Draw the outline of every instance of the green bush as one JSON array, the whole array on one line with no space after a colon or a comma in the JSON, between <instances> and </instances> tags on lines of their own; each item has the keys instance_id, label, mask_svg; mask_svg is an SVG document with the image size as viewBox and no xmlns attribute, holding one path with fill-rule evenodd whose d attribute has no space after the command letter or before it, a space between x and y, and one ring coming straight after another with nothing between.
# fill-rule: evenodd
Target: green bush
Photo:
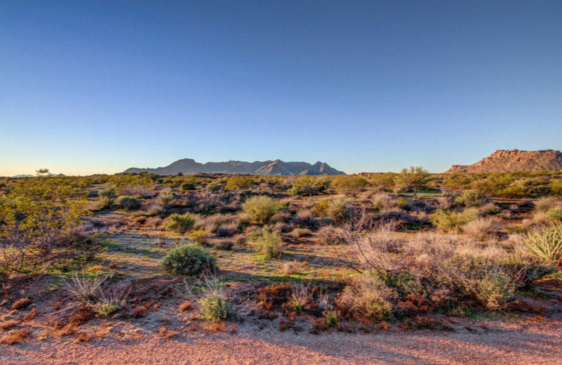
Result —
<instances>
[{"instance_id":1,"label":"green bush","mask_svg":"<svg viewBox=\"0 0 562 365\"><path fill-rule=\"evenodd\" d=\"M225 187L228 190L241 190L249 188L252 184L253 183L253 179L249 177L245 177L240 176L236 177L232 177L227 180Z\"/></svg>"},{"instance_id":2,"label":"green bush","mask_svg":"<svg viewBox=\"0 0 562 365\"><path fill-rule=\"evenodd\" d=\"M451 284L462 293L475 299L488 309L493 310L497 310L505 308L508 302L513 299L516 287L516 284L510 276L502 269L501 265L492 258L479 256L465 255L455 255L444 262L451 279Z\"/></svg>"},{"instance_id":3,"label":"green bush","mask_svg":"<svg viewBox=\"0 0 562 365\"><path fill-rule=\"evenodd\" d=\"M310 196L317 195L317 192L318 193L316 189L310 186L303 186L296 184L294 184L291 188L286 191L292 196Z\"/></svg>"},{"instance_id":4,"label":"green bush","mask_svg":"<svg viewBox=\"0 0 562 365\"><path fill-rule=\"evenodd\" d=\"M282 251L280 249L282 242L280 235L277 232L264 229L260 229L251 233L248 238L249 238L249 243L254 246L257 254L262 256L266 259L274 258L278 257L282 255Z\"/></svg>"},{"instance_id":5,"label":"green bush","mask_svg":"<svg viewBox=\"0 0 562 365\"><path fill-rule=\"evenodd\" d=\"M216 258L205 250L201 248L192 246L183 246L178 248L173 249L162 259L161 264L167 272L178 275L192 276L201 274L205 272L212 272L218 269Z\"/></svg>"},{"instance_id":6,"label":"green bush","mask_svg":"<svg viewBox=\"0 0 562 365\"><path fill-rule=\"evenodd\" d=\"M479 193L478 191L474 190L469 190L462 192L462 194L456 197L454 200L455 203L466 207L479 207L483 205L487 202L487 198Z\"/></svg>"},{"instance_id":7,"label":"green bush","mask_svg":"<svg viewBox=\"0 0 562 365\"><path fill-rule=\"evenodd\" d=\"M392 306L389 300L395 296L394 290L386 285L384 281L377 277L370 274L365 274L355 280L352 284L345 287L337 302L338 306L353 315L356 319L361 320L382 321L388 319L392 316Z\"/></svg>"},{"instance_id":8,"label":"green bush","mask_svg":"<svg viewBox=\"0 0 562 365\"><path fill-rule=\"evenodd\" d=\"M399 189L404 191L419 190L424 190L428 189L431 182L432 178L429 172L422 167L413 167L413 166L408 169L404 168L395 178L395 184Z\"/></svg>"},{"instance_id":9,"label":"green bush","mask_svg":"<svg viewBox=\"0 0 562 365\"><path fill-rule=\"evenodd\" d=\"M159 203L166 207L170 205L170 204L175 198L174 194L170 188L166 188L160 192L157 199Z\"/></svg>"},{"instance_id":10,"label":"green bush","mask_svg":"<svg viewBox=\"0 0 562 365\"><path fill-rule=\"evenodd\" d=\"M190 213L186 213L182 215L178 214L173 214L169 216L167 221L165 224L165 229L170 231L174 231L183 235L187 232L193 229L195 223L195 219Z\"/></svg>"},{"instance_id":11,"label":"green bush","mask_svg":"<svg viewBox=\"0 0 562 365\"><path fill-rule=\"evenodd\" d=\"M552 182L550 186L551 188L551 193L556 196L561 197L562 197L562 181L558 180L560 181L554 182Z\"/></svg>"},{"instance_id":12,"label":"green bush","mask_svg":"<svg viewBox=\"0 0 562 365\"><path fill-rule=\"evenodd\" d=\"M550 227L546 226L532 230L522 237L525 244L533 254L542 259L549 262L558 262L562 257L562 224L556 224Z\"/></svg>"},{"instance_id":13,"label":"green bush","mask_svg":"<svg viewBox=\"0 0 562 365\"><path fill-rule=\"evenodd\" d=\"M457 233L457 234L462 232L462 226L476 218L476 216L471 212L465 212L447 211L439 209L430 215L430 220L432 224L442 231L447 232L453 233Z\"/></svg>"},{"instance_id":14,"label":"green bush","mask_svg":"<svg viewBox=\"0 0 562 365\"><path fill-rule=\"evenodd\" d=\"M108 208L112 206L115 201L115 200L118 196L115 192L115 188L106 188L99 193L100 201L100 208Z\"/></svg>"},{"instance_id":15,"label":"green bush","mask_svg":"<svg viewBox=\"0 0 562 365\"><path fill-rule=\"evenodd\" d=\"M135 198L131 197L121 197L118 202L121 207L128 210L135 210L139 209L142 205L141 201Z\"/></svg>"},{"instance_id":16,"label":"green bush","mask_svg":"<svg viewBox=\"0 0 562 365\"><path fill-rule=\"evenodd\" d=\"M353 175L339 175L332 180L331 185L338 193L357 193L361 191L368 185L368 181L361 176Z\"/></svg>"},{"instance_id":17,"label":"green bush","mask_svg":"<svg viewBox=\"0 0 562 365\"><path fill-rule=\"evenodd\" d=\"M556 207L549 210L548 210L546 214L552 219L558 221L562 221L562 207Z\"/></svg>"},{"instance_id":18,"label":"green bush","mask_svg":"<svg viewBox=\"0 0 562 365\"><path fill-rule=\"evenodd\" d=\"M195 184L188 182L187 182L180 185L180 190L185 191L196 190L196 188Z\"/></svg>"},{"instance_id":19,"label":"green bush","mask_svg":"<svg viewBox=\"0 0 562 365\"><path fill-rule=\"evenodd\" d=\"M214 183L212 183L207 185L206 190L212 192L217 192L223 189L223 186L220 184Z\"/></svg>"},{"instance_id":20,"label":"green bush","mask_svg":"<svg viewBox=\"0 0 562 365\"><path fill-rule=\"evenodd\" d=\"M242 210L250 216L254 220L259 224L264 224L268 223L271 218L281 210L285 207L279 203L279 201L266 196L256 196L248 199L242 206Z\"/></svg>"},{"instance_id":21,"label":"green bush","mask_svg":"<svg viewBox=\"0 0 562 365\"><path fill-rule=\"evenodd\" d=\"M347 205L348 203L346 199L341 198L339 199L335 199L330 201L327 208L327 213L326 211L328 217L336 222L342 222L350 216L350 211Z\"/></svg>"},{"instance_id":22,"label":"green bush","mask_svg":"<svg viewBox=\"0 0 562 365\"><path fill-rule=\"evenodd\" d=\"M233 313L231 308L228 304L225 294L221 290L214 288L208 292L203 295L199 300L200 311L201 317L211 322L219 322L224 320L230 317Z\"/></svg>"}]
</instances>

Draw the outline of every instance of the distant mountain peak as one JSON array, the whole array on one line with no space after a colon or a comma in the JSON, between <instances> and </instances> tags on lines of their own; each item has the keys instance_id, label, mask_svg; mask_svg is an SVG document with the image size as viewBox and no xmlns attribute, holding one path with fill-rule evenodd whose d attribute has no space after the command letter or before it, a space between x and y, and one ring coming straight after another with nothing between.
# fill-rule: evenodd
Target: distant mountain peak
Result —
<instances>
[{"instance_id":1,"label":"distant mountain peak","mask_svg":"<svg viewBox=\"0 0 562 365\"><path fill-rule=\"evenodd\" d=\"M244 173L259 175L320 175L324 174L335 175L341 175L345 173L331 167L327 164L319 161L313 165L305 162L285 162L279 159L274 160L249 162L228 160L227 162L215 162L199 163L192 159L185 158L176 161L166 167L152 168L130 168L124 171L126 173L138 173L143 172L156 173L160 175L170 175L180 173L186 174L205 173L225 173L229 174Z\"/></svg>"}]
</instances>

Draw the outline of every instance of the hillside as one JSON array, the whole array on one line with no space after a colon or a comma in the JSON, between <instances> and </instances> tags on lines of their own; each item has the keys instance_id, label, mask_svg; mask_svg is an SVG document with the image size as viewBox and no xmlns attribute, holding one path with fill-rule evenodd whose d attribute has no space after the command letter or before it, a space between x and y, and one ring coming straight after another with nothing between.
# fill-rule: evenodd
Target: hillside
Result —
<instances>
[{"instance_id":1,"label":"hillside","mask_svg":"<svg viewBox=\"0 0 562 365\"><path fill-rule=\"evenodd\" d=\"M124 171L126 173L138 173L143 172L156 173L160 175L170 175L180 173L187 174L202 173L225 173L229 174L238 173L245 173L257 175L320 175L324 174L335 175L341 175L345 173L331 167L326 163L318 162L314 164L303 162L284 162L280 160L247 162L239 161L215 162L199 163L192 159L181 159L165 167L153 168L130 168Z\"/></svg>"},{"instance_id":2,"label":"hillside","mask_svg":"<svg viewBox=\"0 0 562 365\"><path fill-rule=\"evenodd\" d=\"M558 171L562 170L562 152L555 150L523 151L515 149L513 150L498 150L489 156L474 164L470 165L454 165L444 173L477 173L500 172L531 171Z\"/></svg>"}]
</instances>

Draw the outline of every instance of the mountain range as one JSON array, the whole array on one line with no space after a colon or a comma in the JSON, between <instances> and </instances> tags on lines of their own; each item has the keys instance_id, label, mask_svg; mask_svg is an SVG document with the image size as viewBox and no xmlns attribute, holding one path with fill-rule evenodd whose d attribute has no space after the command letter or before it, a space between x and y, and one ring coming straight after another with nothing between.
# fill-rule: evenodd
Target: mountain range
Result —
<instances>
[{"instance_id":1,"label":"mountain range","mask_svg":"<svg viewBox=\"0 0 562 365\"><path fill-rule=\"evenodd\" d=\"M192 159L180 159L165 167L151 168L130 168L124 171L124 173L138 173L142 172L155 173L161 175L170 175L180 173L186 174L205 173L247 174L258 175L320 175L324 174L333 175L344 175L345 173L330 167L327 163L319 162L312 164L304 162L285 162L280 160L247 162L241 161L213 162L199 163Z\"/></svg>"}]
</instances>

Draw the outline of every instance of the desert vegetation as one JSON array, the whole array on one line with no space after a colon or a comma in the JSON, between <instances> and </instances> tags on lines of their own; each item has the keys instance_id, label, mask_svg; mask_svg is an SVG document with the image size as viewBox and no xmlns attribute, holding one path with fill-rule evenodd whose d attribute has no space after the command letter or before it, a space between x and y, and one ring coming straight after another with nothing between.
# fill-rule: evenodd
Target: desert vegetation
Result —
<instances>
[{"instance_id":1,"label":"desert vegetation","mask_svg":"<svg viewBox=\"0 0 562 365\"><path fill-rule=\"evenodd\" d=\"M513 316L545 316L562 311L562 172L466 174L432 174L417 166L398 173L328 176L258 176L211 174L182 175L128 174L70 177L8 178L0 182L0 307L0 343L7 345L50 338L71 339L78 342L99 340L111 335L111 327L137 324L165 339L180 335L180 329L234 331L237 322L248 318L259 326L273 326L281 331L374 331L396 326L402 328L447 328L451 318L483 316L502 321L507 313ZM137 332L123 335L133 341Z\"/></svg>"}]
</instances>

